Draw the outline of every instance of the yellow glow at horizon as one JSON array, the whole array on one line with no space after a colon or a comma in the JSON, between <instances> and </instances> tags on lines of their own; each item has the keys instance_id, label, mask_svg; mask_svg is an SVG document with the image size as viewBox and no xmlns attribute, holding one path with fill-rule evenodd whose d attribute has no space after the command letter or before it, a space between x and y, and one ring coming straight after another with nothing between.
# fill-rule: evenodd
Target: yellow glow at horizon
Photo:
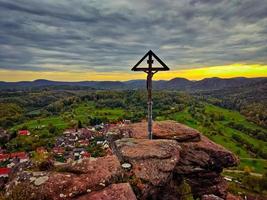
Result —
<instances>
[{"instance_id":1,"label":"yellow glow at horizon","mask_svg":"<svg viewBox=\"0 0 267 200\"><path fill-rule=\"evenodd\" d=\"M74 81L97 80L95 81L104 80L115 80L122 81L136 79L145 79L146 77L145 73L141 72L130 72L129 68L129 73L125 72L86 72L82 71L68 72L39 72L33 71L11 70L0 70L0 81L26 81L39 79L43 79L61 81ZM238 77L267 77L267 65L259 64L241 64L237 63L237 64L218 66L205 67L189 69L176 70L172 70L165 72L161 72L157 73L154 77L155 80L167 80L178 77L185 78L192 80L199 80L204 78L215 77L225 78Z\"/></svg>"}]
</instances>

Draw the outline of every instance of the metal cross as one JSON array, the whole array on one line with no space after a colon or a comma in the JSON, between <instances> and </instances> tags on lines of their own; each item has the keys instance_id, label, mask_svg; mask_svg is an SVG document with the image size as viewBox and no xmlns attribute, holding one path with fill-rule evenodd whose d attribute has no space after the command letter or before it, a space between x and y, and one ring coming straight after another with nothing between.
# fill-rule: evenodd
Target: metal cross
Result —
<instances>
[{"instance_id":1,"label":"metal cross","mask_svg":"<svg viewBox=\"0 0 267 200\"><path fill-rule=\"evenodd\" d=\"M159 71L168 71L169 69L163 61L158 58L151 50L147 52L143 57L132 69L132 71L145 71L143 72L147 73L147 86L148 98L147 102L148 108L148 114L147 118L148 122L148 137L149 139L153 139L152 126L152 103L153 105L152 98L152 79L153 75ZM147 62L148 66L147 68L141 67L137 67L147 58L148 56L148 58ZM152 60L153 56L161 65L161 67L152 67L154 61Z\"/></svg>"}]
</instances>

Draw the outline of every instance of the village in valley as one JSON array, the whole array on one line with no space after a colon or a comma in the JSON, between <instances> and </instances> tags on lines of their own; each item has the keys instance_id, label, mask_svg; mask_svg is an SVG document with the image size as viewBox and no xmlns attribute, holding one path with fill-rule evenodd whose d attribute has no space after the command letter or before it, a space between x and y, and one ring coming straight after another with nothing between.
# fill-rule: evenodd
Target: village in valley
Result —
<instances>
[{"instance_id":1,"label":"village in valley","mask_svg":"<svg viewBox=\"0 0 267 200\"><path fill-rule=\"evenodd\" d=\"M4 185L10 174L12 170L16 170L18 165L24 165L23 169L27 165L32 165L32 162L36 162L40 164L41 162L46 161L52 162L54 166L57 166L74 161L80 160L91 157L98 157L107 155L112 154L111 150L105 136L107 130L113 126L124 126L124 124L128 124L131 122L128 120L123 120L123 122L119 122L116 124L106 124L102 123L91 127L77 128L66 129L61 135L57 137L53 146L51 149L46 148L42 146L36 148L35 151L27 152L23 151L15 152L9 152L5 149L1 147L0 150L0 188ZM27 137L31 135L31 132L28 130L19 130L16 137ZM0 133L2 138L8 132L1 129Z\"/></svg>"}]
</instances>

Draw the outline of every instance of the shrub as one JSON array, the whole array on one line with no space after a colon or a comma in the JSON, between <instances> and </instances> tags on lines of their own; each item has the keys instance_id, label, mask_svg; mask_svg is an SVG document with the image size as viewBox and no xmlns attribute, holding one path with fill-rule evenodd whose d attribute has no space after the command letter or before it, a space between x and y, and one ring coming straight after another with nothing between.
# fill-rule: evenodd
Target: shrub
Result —
<instances>
[{"instance_id":1,"label":"shrub","mask_svg":"<svg viewBox=\"0 0 267 200\"><path fill-rule=\"evenodd\" d=\"M244 169L244 173L247 175L249 175L252 171L250 167L249 166L245 166Z\"/></svg>"},{"instance_id":2,"label":"shrub","mask_svg":"<svg viewBox=\"0 0 267 200\"><path fill-rule=\"evenodd\" d=\"M45 171L53 169L54 165L53 161L49 159L47 160L45 160L38 165L40 166L38 166L40 171Z\"/></svg>"},{"instance_id":3,"label":"shrub","mask_svg":"<svg viewBox=\"0 0 267 200\"><path fill-rule=\"evenodd\" d=\"M180 197L179 199L182 200L193 200L193 198L190 185L187 183L186 182L184 179L182 182L176 190Z\"/></svg>"}]
</instances>

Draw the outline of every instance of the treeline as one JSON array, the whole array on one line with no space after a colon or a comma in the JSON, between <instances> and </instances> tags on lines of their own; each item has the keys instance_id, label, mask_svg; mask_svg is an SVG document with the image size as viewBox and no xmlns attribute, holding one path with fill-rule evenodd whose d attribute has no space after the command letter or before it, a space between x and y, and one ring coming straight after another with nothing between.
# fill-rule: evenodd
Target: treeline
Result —
<instances>
[{"instance_id":1,"label":"treeline","mask_svg":"<svg viewBox=\"0 0 267 200\"><path fill-rule=\"evenodd\" d=\"M248 119L248 120L253 122L263 127L267 128L267 102L264 102L260 103L256 102L250 103L245 100L247 99L240 99L240 97L238 95L237 97L227 98L222 98L222 100L217 101L213 104L215 105L229 109L236 110L238 111Z\"/></svg>"},{"instance_id":2,"label":"treeline","mask_svg":"<svg viewBox=\"0 0 267 200\"><path fill-rule=\"evenodd\" d=\"M227 125L230 127L239 131L255 138L259 140L261 140L267 142L267 132L264 131L260 129L253 129L246 127L242 124L233 122L229 122Z\"/></svg>"},{"instance_id":3,"label":"treeline","mask_svg":"<svg viewBox=\"0 0 267 200\"><path fill-rule=\"evenodd\" d=\"M267 81L265 80L256 84L250 85L244 87L226 88L228 89L210 91L200 92L196 92L194 95L203 99L217 106L218 106L233 110L237 110L249 120L267 129Z\"/></svg>"},{"instance_id":4,"label":"treeline","mask_svg":"<svg viewBox=\"0 0 267 200\"><path fill-rule=\"evenodd\" d=\"M263 103L256 103L248 104L242 107L241 106L240 113L245 116L246 116L247 119L263 127L267 128L267 101ZM265 92L267 93L266 90Z\"/></svg>"},{"instance_id":5,"label":"treeline","mask_svg":"<svg viewBox=\"0 0 267 200\"><path fill-rule=\"evenodd\" d=\"M78 103L82 100L78 97L72 96L74 97L67 97L63 99L58 100L50 104L44 108L47 112L52 114L55 115L66 111L70 109L71 108L70 106L76 103Z\"/></svg>"},{"instance_id":6,"label":"treeline","mask_svg":"<svg viewBox=\"0 0 267 200\"><path fill-rule=\"evenodd\" d=\"M256 146L252 144L248 141L244 139L239 135L237 134L233 134L232 137L233 141L234 140L242 146L246 148L248 151L253 153L259 157L266 159L267 159L267 152L263 150L263 149L260 145Z\"/></svg>"},{"instance_id":7,"label":"treeline","mask_svg":"<svg viewBox=\"0 0 267 200\"><path fill-rule=\"evenodd\" d=\"M71 110L78 104L82 102L91 101L95 103L96 108L111 108L109 109L119 108L128 111L124 114L123 119L129 119L134 122L140 121L146 117L147 97L146 90L113 91L115 90L107 91L101 90L97 91L93 90L54 90L51 89L47 90L38 91L40 90L26 91L28 92L22 91L0 92L0 127L7 129L31 119L36 119L51 116L56 116ZM184 109L192 101L192 97L184 93L163 91L155 91L153 94L153 116L168 115ZM102 117L101 119L88 119L91 120L90 124L95 124L97 121L110 122Z\"/></svg>"},{"instance_id":8,"label":"treeline","mask_svg":"<svg viewBox=\"0 0 267 200\"><path fill-rule=\"evenodd\" d=\"M146 91L141 90L139 91L100 91L92 92L86 95L81 97L81 101L94 101L97 108L112 108L110 109L118 108L126 110L125 115L124 113L123 119L128 119L132 121L132 122L136 122L140 121L146 117L147 100L147 96ZM155 119L157 116L168 115L182 110L193 101L193 98L186 94L177 92L163 92L155 91L153 94L153 115Z\"/></svg>"},{"instance_id":9,"label":"treeline","mask_svg":"<svg viewBox=\"0 0 267 200\"><path fill-rule=\"evenodd\" d=\"M26 94L24 91L8 92L0 92L0 127L5 128L9 128L17 124L22 123L27 120L35 118L40 118L52 115L56 115L69 109L72 104L79 102L80 98L79 96L85 93L85 91L53 91L49 90L49 91L43 90L45 91L28 91Z\"/></svg>"},{"instance_id":10,"label":"treeline","mask_svg":"<svg viewBox=\"0 0 267 200\"><path fill-rule=\"evenodd\" d=\"M0 127L1 127L5 128L10 127L17 123L21 123L24 119L24 112L25 112L23 108L18 105L14 103L0 103Z\"/></svg>"},{"instance_id":11,"label":"treeline","mask_svg":"<svg viewBox=\"0 0 267 200\"><path fill-rule=\"evenodd\" d=\"M193 119L197 120L197 121L201 127L207 128L202 131L207 135L214 135L212 136L219 134L219 135L223 135L223 131L217 126L216 122L218 121L222 121L225 119L223 114L217 111L209 112L206 109L206 107L204 103L196 100L190 104L188 111L191 115Z\"/></svg>"},{"instance_id":12,"label":"treeline","mask_svg":"<svg viewBox=\"0 0 267 200\"><path fill-rule=\"evenodd\" d=\"M252 191L259 192L257 193L263 194L264 191L267 191L267 173L266 173L261 177L254 176L247 174L245 174L245 176L242 180L242 185L246 188Z\"/></svg>"},{"instance_id":13,"label":"treeline","mask_svg":"<svg viewBox=\"0 0 267 200\"><path fill-rule=\"evenodd\" d=\"M245 189L251 192L263 195L262 198L259 197L259 199L264 199L264 194L266 193L267 189L267 173L265 172L262 177L253 175L250 174L251 170L250 168L246 168L244 173L238 175L236 179L237 179L237 182L233 181L229 184L229 192L238 195L242 194L239 192L242 191Z\"/></svg>"}]
</instances>

